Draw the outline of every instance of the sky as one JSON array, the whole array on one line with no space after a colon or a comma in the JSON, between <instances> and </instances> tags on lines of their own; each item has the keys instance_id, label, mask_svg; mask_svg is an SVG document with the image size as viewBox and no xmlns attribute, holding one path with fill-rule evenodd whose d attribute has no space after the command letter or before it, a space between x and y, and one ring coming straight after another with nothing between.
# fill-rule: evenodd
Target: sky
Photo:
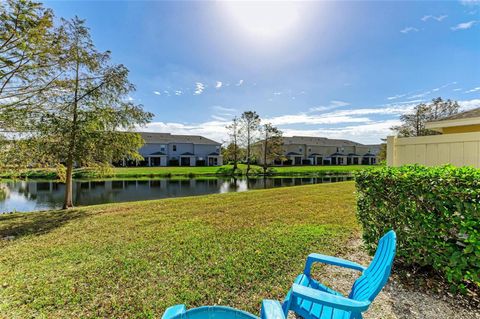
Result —
<instances>
[{"instance_id":1,"label":"sky","mask_svg":"<svg viewBox=\"0 0 480 319\"><path fill-rule=\"evenodd\" d=\"M248 110L255 110L263 120L279 127L286 136L298 135L348 139L367 144L377 143L392 133L390 127L399 124L399 116L420 102L427 102L436 97L457 100L464 109L480 107L480 0L457 1L359 1L297 2L117 1L46 1L45 5L53 9L57 17L71 18L76 15L86 20L97 49L112 51L113 62L124 64L130 71L129 79L137 88L128 98L156 115L153 121L140 131L203 135L221 142L229 140L225 128L233 118Z\"/></svg>"}]
</instances>

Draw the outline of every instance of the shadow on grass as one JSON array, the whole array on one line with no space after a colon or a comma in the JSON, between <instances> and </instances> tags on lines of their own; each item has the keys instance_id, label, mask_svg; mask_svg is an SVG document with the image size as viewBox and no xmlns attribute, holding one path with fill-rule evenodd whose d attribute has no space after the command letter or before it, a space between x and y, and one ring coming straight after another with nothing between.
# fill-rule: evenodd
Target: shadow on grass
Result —
<instances>
[{"instance_id":1,"label":"shadow on grass","mask_svg":"<svg viewBox=\"0 0 480 319\"><path fill-rule=\"evenodd\" d=\"M61 210L57 211L49 212L25 213L5 214L0 215L0 238L15 239L25 236L43 234L47 233L73 220L85 217L87 214L81 210L72 210L70 211Z\"/></svg>"}]
</instances>

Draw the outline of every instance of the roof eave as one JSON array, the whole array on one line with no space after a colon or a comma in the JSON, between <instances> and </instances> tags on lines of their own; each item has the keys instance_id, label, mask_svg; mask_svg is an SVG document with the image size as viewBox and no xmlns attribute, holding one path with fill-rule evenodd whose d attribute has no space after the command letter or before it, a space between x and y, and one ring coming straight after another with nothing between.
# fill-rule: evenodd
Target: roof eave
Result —
<instances>
[{"instance_id":1,"label":"roof eave","mask_svg":"<svg viewBox=\"0 0 480 319\"><path fill-rule=\"evenodd\" d=\"M439 132L443 132L443 128L452 127L464 126L475 125L479 125L480 123L480 117L475 117L471 118L457 119L449 120L445 120L426 122L425 124L425 128L431 130L437 131Z\"/></svg>"}]
</instances>

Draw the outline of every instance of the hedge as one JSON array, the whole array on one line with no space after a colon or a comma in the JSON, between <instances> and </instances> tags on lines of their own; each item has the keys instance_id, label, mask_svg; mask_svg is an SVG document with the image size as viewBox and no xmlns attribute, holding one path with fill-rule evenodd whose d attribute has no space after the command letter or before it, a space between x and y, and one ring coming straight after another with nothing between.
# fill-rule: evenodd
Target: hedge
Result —
<instances>
[{"instance_id":1,"label":"hedge","mask_svg":"<svg viewBox=\"0 0 480 319\"><path fill-rule=\"evenodd\" d=\"M480 288L480 170L469 167L456 168L452 166L430 167L410 165L396 168L388 167L360 171L355 173L357 192L357 215L363 229L363 238L369 250L373 252L381 235L392 228L397 232L398 244L396 260L404 265L413 266L432 267L452 284L452 288L465 291L467 287Z\"/></svg>"}]
</instances>

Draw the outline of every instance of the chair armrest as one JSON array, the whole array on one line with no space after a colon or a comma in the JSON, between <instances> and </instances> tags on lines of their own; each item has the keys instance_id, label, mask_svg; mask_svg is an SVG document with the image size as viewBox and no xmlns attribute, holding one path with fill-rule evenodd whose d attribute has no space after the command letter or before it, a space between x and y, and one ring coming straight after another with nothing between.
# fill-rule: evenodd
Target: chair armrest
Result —
<instances>
[{"instance_id":1,"label":"chair armrest","mask_svg":"<svg viewBox=\"0 0 480 319\"><path fill-rule=\"evenodd\" d=\"M184 304L180 304L172 306L168 308L167 308L162 316L162 319L168 319L176 317L185 313L186 312L186 308Z\"/></svg>"},{"instance_id":2,"label":"chair armrest","mask_svg":"<svg viewBox=\"0 0 480 319\"><path fill-rule=\"evenodd\" d=\"M261 312L261 319L285 319L286 317L284 313L281 305L278 301L272 300L264 300L262 301Z\"/></svg>"},{"instance_id":3,"label":"chair armrest","mask_svg":"<svg viewBox=\"0 0 480 319\"><path fill-rule=\"evenodd\" d=\"M342 267L352 269L363 272L367 268L357 263L340 258L331 256L313 253L307 257L304 272L305 275L310 276L311 265L315 262L321 262L325 264L333 265Z\"/></svg>"},{"instance_id":4,"label":"chair armrest","mask_svg":"<svg viewBox=\"0 0 480 319\"><path fill-rule=\"evenodd\" d=\"M328 293L317 290L307 287L296 284L293 284L292 291L293 296L297 297L319 304L356 313L359 313L367 310L371 302L369 301L358 301L341 296Z\"/></svg>"}]
</instances>

